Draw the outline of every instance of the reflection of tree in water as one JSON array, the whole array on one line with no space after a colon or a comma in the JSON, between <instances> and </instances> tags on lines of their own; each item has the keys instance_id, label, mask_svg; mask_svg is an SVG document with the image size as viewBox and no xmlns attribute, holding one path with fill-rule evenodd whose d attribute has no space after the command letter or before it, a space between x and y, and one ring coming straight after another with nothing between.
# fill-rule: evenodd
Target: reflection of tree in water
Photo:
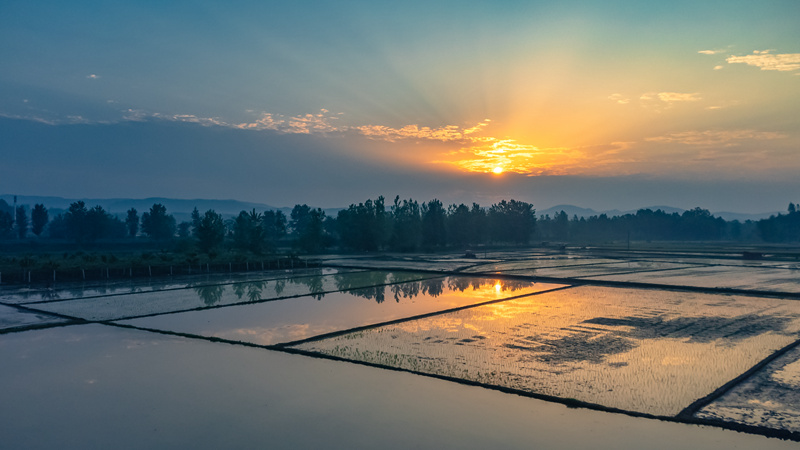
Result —
<instances>
[{"instance_id":1,"label":"reflection of tree in water","mask_svg":"<svg viewBox=\"0 0 800 450\"><path fill-rule=\"evenodd\" d=\"M252 281L254 282L238 283L233 285L233 291L237 298L241 300L245 295L249 301L256 301L261 299L263 290L267 285L267 281Z\"/></svg>"},{"instance_id":2,"label":"reflection of tree in water","mask_svg":"<svg viewBox=\"0 0 800 450\"><path fill-rule=\"evenodd\" d=\"M424 280L420 282L423 294L429 295L433 297L437 297L443 293L444 287L444 278L436 278L434 279Z\"/></svg>"},{"instance_id":3,"label":"reflection of tree in water","mask_svg":"<svg viewBox=\"0 0 800 450\"><path fill-rule=\"evenodd\" d=\"M401 298L413 298L420 294L421 286L421 282L407 282L409 283L396 284L391 286L391 290L393 294L395 300L399 303Z\"/></svg>"},{"instance_id":4,"label":"reflection of tree in water","mask_svg":"<svg viewBox=\"0 0 800 450\"><path fill-rule=\"evenodd\" d=\"M58 291L54 289L49 289L42 291L40 294L40 298L43 300L55 300L60 298L59 291ZM28 298L30 294L26 293L23 296L23 298Z\"/></svg>"},{"instance_id":5,"label":"reflection of tree in water","mask_svg":"<svg viewBox=\"0 0 800 450\"><path fill-rule=\"evenodd\" d=\"M193 288L196 294L203 300L205 304L209 306L213 305L221 300L226 286L218 285L204 285L202 286L197 286Z\"/></svg>"},{"instance_id":6,"label":"reflection of tree in water","mask_svg":"<svg viewBox=\"0 0 800 450\"><path fill-rule=\"evenodd\" d=\"M324 289L323 276L319 276L302 277L294 278L289 278L289 282L293 284L301 285L305 285L309 290L313 299L321 300L324 296Z\"/></svg>"},{"instance_id":7,"label":"reflection of tree in water","mask_svg":"<svg viewBox=\"0 0 800 450\"><path fill-rule=\"evenodd\" d=\"M276 295L280 296L284 289L286 284L286 280L284 279L277 279L279 280L275 280L275 284L274 289L276 293Z\"/></svg>"},{"instance_id":8,"label":"reflection of tree in water","mask_svg":"<svg viewBox=\"0 0 800 450\"><path fill-rule=\"evenodd\" d=\"M338 290L345 291L349 291L355 289L360 289L366 286L373 286L387 284L387 273L380 271L368 271L366 272L352 273L338 274L334 275L334 281Z\"/></svg>"},{"instance_id":9,"label":"reflection of tree in water","mask_svg":"<svg viewBox=\"0 0 800 450\"><path fill-rule=\"evenodd\" d=\"M347 291L349 293L356 296L361 297L372 300L374 300L379 304L384 302L385 298L385 294L386 286L373 286L364 288L354 289Z\"/></svg>"},{"instance_id":10,"label":"reflection of tree in water","mask_svg":"<svg viewBox=\"0 0 800 450\"><path fill-rule=\"evenodd\" d=\"M81 298L85 296L88 289L82 286L78 286L68 289L69 295L72 298ZM101 295L105 294L105 290L101 287L97 286L94 290L96 295Z\"/></svg>"},{"instance_id":11,"label":"reflection of tree in water","mask_svg":"<svg viewBox=\"0 0 800 450\"><path fill-rule=\"evenodd\" d=\"M531 287L535 284L529 281L519 280L496 280L480 278L462 277L448 277L447 284L450 290L462 292L470 288L473 290L481 290L489 287L493 287L499 285L501 292L510 291L514 291Z\"/></svg>"},{"instance_id":12,"label":"reflection of tree in water","mask_svg":"<svg viewBox=\"0 0 800 450\"><path fill-rule=\"evenodd\" d=\"M356 296L361 297L381 303L385 300L385 286L388 274L381 271L368 271L366 272L339 274L334 275L334 279L337 289L344 291Z\"/></svg>"}]
</instances>

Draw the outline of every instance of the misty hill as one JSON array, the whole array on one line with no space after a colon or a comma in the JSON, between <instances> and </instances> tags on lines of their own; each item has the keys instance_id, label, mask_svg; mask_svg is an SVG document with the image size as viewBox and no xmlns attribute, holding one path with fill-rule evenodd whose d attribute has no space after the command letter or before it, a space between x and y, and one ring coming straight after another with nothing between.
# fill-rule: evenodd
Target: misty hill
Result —
<instances>
[{"instance_id":1,"label":"misty hill","mask_svg":"<svg viewBox=\"0 0 800 450\"><path fill-rule=\"evenodd\" d=\"M246 202L230 199L225 200L211 199L179 199L155 197L141 199L121 198L102 199L98 198L87 198L75 199L52 196L32 196L18 195L17 200L18 204L31 206L38 203L43 204L55 214L67 209L71 203L82 199L89 208L100 204L108 213L123 216L129 208L135 208L140 214L148 210L155 203L163 203L169 213L174 215L178 221L187 220L195 206L201 212L211 209L225 216L237 216L241 210L248 211L254 209L259 212L267 210L280 210L288 217L293 207L277 207L262 203ZM637 210L606 210L602 211L565 204L535 211L539 218L548 215L552 218L563 210L570 218L575 216L585 218L605 214L609 217L636 214ZM754 214L730 212L712 212L713 215L729 221L736 220L743 222L747 220L757 221L781 213L781 211ZM661 210L669 214L676 213L683 214L684 209L661 205L644 207L639 209ZM341 208L322 208L328 216L335 217ZM13 201L13 195L3 193L0 197L10 205Z\"/></svg>"},{"instance_id":2,"label":"misty hill","mask_svg":"<svg viewBox=\"0 0 800 450\"><path fill-rule=\"evenodd\" d=\"M681 214L686 210L668 206L651 206L640 208L633 210L622 211L617 209L611 210L599 211L589 208L584 208L572 205L557 205L546 209L537 210L537 216L543 217L548 214L551 218L563 211L567 214L569 218L576 216L580 218L587 218L593 216L598 216L605 213L608 217L622 216L628 214L635 214L640 209L649 209L655 211L660 209L666 213L671 214L676 212Z\"/></svg>"},{"instance_id":3,"label":"misty hill","mask_svg":"<svg viewBox=\"0 0 800 450\"><path fill-rule=\"evenodd\" d=\"M89 208L99 205L111 214L122 216L131 208L135 208L140 214L147 211L155 203L163 204L167 208L167 212L175 216L178 221L189 220L192 210L196 207L201 213L211 209L225 216L237 216L242 210L247 211L254 209L258 212L262 212L266 210L280 210L289 217L292 207L277 207L261 203L245 202L230 199L226 200L206 199L179 199L155 197L141 199L119 198L104 199L100 198L86 198L74 199L51 196L31 196L17 195L17 204L31 207L35 204L42 204L55 214L69 208L70 204L79 200L84 201ZM14 195L2 194L0 198L6 201L10 206L13 202ZM323 209L327 215L336 216L339 208Z\"/></svg>"},{"instance_id":4,"label":"misty hill","mask_svg":"<svg viewBox=\"0 0 800 450\"><path fill-rule=\"evenodd\" d=\"M668 214L676 213L681 214L685 211L685 209L661 205L644 207L634 210L621 211L616 209L612 210L599 211L589 208L584 208L572 205L558 205L545 209L537 210L537 216L541 217L548 215L552 218L563 210L567 214L569 218L576 216L580 218L585 218L605 214L609 217L622 216L628 214L635 214L640 209L649 209L653 211L661 210ZM749 220L757 221L781 213L779 210L772 212L768 212L751 214L747 213L725 212L712 212L712 215L722 218L727 221L738 220L742 222Z\"/></svg>"}]
</instances>

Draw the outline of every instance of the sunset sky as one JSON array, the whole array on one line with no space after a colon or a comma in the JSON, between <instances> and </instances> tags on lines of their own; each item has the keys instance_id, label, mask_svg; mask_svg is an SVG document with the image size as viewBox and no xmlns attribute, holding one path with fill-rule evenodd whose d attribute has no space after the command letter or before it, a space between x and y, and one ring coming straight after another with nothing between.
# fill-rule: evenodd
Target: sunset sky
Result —
<instances>
[{"instance_id":1,"label":"sunset sky","mask_svg":"<svg viewBox=\"0 0 800 450\"><path fill-rule=\"evenodd\" d=\"M284 206L302 203L334 208L381 195L489 204L502 198L525 199L541 209L561 203L603 209L664 205L744 212L783 210L790 201L800 202L800 3L796 1L574 1L418 2L314 1L73 2L4 0L0 5L0 194L118 197L232 198Z\"/></svg>"}]
</instances>

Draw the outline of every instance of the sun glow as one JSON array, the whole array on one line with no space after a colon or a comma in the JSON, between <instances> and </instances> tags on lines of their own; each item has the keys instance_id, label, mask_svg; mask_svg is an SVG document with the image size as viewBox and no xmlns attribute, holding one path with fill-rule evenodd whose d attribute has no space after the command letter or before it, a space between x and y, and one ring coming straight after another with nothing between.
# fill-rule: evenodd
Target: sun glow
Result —
<instances>
[{"instance_id":1,"label":"sun glow","mask_svg":"<svg viewBox=\"0 0 800 450\"><path fill-rule=\"evenodd\" d=\"M494 174L499 174L503 173L503 168L498 166L496 167L492 170Z\"/></svg>"}]
</instances>

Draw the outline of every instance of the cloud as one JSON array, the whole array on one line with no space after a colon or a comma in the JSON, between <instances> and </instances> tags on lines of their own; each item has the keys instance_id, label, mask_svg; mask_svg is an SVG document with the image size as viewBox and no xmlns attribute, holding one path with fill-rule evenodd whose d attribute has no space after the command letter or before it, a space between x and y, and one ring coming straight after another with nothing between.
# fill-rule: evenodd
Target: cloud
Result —
<instances>
[{"instance_id":1,"label":"cloud","mask_svg":"<svg viewBox=\"0 0 800 450\"><path fill-rule=\"evenodd\" d=\"M764 50L760 51L756 50L753 54L742 56L731 56L726 59L727 63L734 64L741 63L760 68L761 70L784 71L794 71L800 69L800 53L782 54L771 54L772 50Z\"/></svg>"},{"instance_id":2,"label":"cloud","mask_svg":"<svg viewBox=\"0 0 800 450\"><path fill-rule=\"evenodd\" d=\"M247 129L265 129L294 134L329 133L338 133L353 132L372 139L393 142L409 139L419 139L446 142L462 141L467 142L479 141L483 138L478 136L492 121L487 119L473 126L463 127L456 125L447 125L439 127L430 127L417 124L411 124L398 128L381 125L347 125L340 123L342 113L332 115L328 110L322 109L318 114L308 114L288 117L278 114L264 113L254 122L235 124L234 128Z\"/></svg>"},{"instance_id":3,"label":"cloud","mask_svg":"<svg viewBox=\"0 0 800 450\"><path fill-rule=\"evenodd\" d=\"M698 51L699 54L712 55L726 52L726 50L702 50Z\"/></svg>"},{"instance_id":4,"label":"cloud","mask_svg":"<svg viewBox=\"0 0 800 450\"><path fill-rule=\"evenodd\" d=\"M677 102L686 102L702 100L698 93L688 93L666 92L661 92L657 94L659 99L664 102L668 103Z\"/></svg>"},{"instance_id":5,"label":"cloud","mask_svg":"<svg viewBox=\"0 0 800 450\"><path fill-rule=\"evenodd\" d=\"M787 135L776 132L766 132L744 129L746 130L720 130L690 131L668 134L670 135L646 138L645 141L663 143L674 143L693 146L718 146L727 147L740 145L740 141L749 140L769 140L786 138Z\"/></svg>"},{"instance_id":6,"label":"cloud","mask_svg":"<svg viewBox=\"0 0 800 450\"><path fill-rule=\"evenodd\" d=\"M721 70L725 67L722 65L718 65L714 66L713 70Z\"/></svg>"},{"instance_id":7,"label":"cloud","mask_svg":"<svg viewBox=\"0 0 800 450\"><path fill-rule=\"evenodd\" d=\"M617 93L616 93L609 96L608 99L612 100L618 104L628 104L630 101L630 99L621 94Z\"/></svg>"},{"instance_id":8,"label":"cloud","mask_svg":"<svg viewBox=\"0 0 800 450\"><path fill-rule=\"evenodd\" d=\"M278 131L283 133L302 134L319 133L342 132L347 130L347 127L337 125L340 114L331 114L327 109L321 109L317 114L307 114L288 117L278 114L264 112L254 122L235 124L233 127L243 129L270 130Z\"/></svg>"},{"instance_id":9,"label":"cloud","mask_svg":"<svg viewBox=\"0 0 800 450\"><path fill-rule=\"evenodd\" d=\"M95 74L90 74L85 77L88 79L97 79L101 78L101 77Z\"/></svg>"},{"instance_id":10,"label":"cloud","mask_svg":"<svg viewBox=\"0 0 800 450\"><path fill-rule=\"evenodd\" d=\"M466 133L466 130L456 125L451 125L435 128L421 126L415 124L405 126L401 128L395 128L378 125L368 125L352 127L352 129L369 138L386 140L392 142L403 139L419 139L434 140L444 142L466 140L466 135L476 132L475 127L469 128L470 133Z\"/></svg>"},{"instance_id":11,"label":"cloud","mask_svg":"<svg viewBox=\"0 0 800 450\"><path fill-rule=\"evenodd\" d=\"M648 92L641 95L639 99L643 106L652 108L658 111L670 108L674 103L695 102L703 99L701 98L699 93L660 92Z\"/></svg>"}]
</instances>

